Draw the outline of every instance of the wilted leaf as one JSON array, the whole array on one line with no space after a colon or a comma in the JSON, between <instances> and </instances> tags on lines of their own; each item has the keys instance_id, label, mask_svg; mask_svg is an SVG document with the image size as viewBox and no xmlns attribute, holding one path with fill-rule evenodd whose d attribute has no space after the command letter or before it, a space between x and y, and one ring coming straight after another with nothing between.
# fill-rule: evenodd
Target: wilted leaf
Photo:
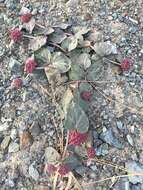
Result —
<instances>
[{"instance_id":1,"label":"wilted leaf","mask_svg":"<svg viewBox=\"0 0 143 190\"><path fill-rule=\"evenodd\" d=\"M58 163L56 162L58 162L60 158L60 154L52 147L47 147L45 151L45 161L49 164L53 164L54 165Z\"/></svg>"},{"instance_id":2,"label":"wilted leaf","mask_svg":"<svg viewBox=\"0 0 143 190\"><path fill-rule=\"evenodd\" d=\"M110 41L105 41L107 42L96 43L94 46L94 51L99 55L103 57L104 56L106 56L112 54L117 54L117 49L116 45L111 43Z\"/></svg>"},{"instance_id":3,"label":"wilted leaf","mask_svg":"<svg viewBox=\"0 0 143 190\"><path fill-rule=\"evenodd\" d=\"M71 36L67 38L62 42L62 47L67 50L70 51L76 48L78 44L78 41L76 37L75 36Z\"/></svg>"},{"instance_id":4,"label":"wilted leaf","mask_svg":"<svg viewBox=\"0 0 143 190\"><path fill-rule=\"evenodd\" d=\"M56 52L53 57L52 59L52 63L53 67L54 67L58 70L59 70L60 73L66 73L71 67L71 60L61 52Z\"/></svg>"},{"instance_id":5,"label":"wilted leaf","mask_svg":"<svg viewBox=\"0 0 143 190\"><path fill-rule=\"evenodd\" d=\"M100 31L98 31L95 29L91 31L88 36L87 39L92 42L96 42L96 43L102 40L103 36L102 32Z\"/></svg>"},{"instance_id":6,"label":"wilted leaf","mask_svg":"<svg viewBox=\"0 0 143 190\"><path fill-rule=\"evenodd\" d=\"M90 47L91 43L91 42L87 40L82 40L84 41L79 41L80 48L81 47Z\"/></svg>"},{"instance_id":7,"label":"wilted leaf","mask_svg":"<svg viewBox=\"0 0 143 190\"><path fill-rule=\"evenodd\" d=\"M29 49L33 50L34 51L38 50L39 49L46 44L47 40L47 37L45 36L38 36L36 37L30 41L29 45Z\"/></svg>"},{"instance_id":8,"label":"wilted leaf","mask_svg":"<svg viewBox=\"0 0 143 190\"><path fill-rule=\"evenodd\" d=\"M65 114L66 116L67 112L67 111L72 99L73 99L73 94L70 88L68 88L64 94L62 100L62 107Z\"/></svg>"},{"instance_id":9,"label":"wilted leaf","mask_svg":"<svg viewBox=\"0 0 143 190\"><path fill-rule=\"evenodd\" d=\"M72 102L69 107L68 112L65 119L65 125L64 125L66 129L71 130L75 129L82 133L87 132L89 127L89 123L88 118L83 109L78 105L73 102Z\"/></svg>"},{"instance_id":10,"label":"wilted leaf","mask_svg":"<svg viewBox=\"0 0 143 190\"><path fill-rule=\"evenodd\" d=\"M61 79L61 75L57 69L52 67L53 66L47 66L49 67L45 67L45 73L49 83L51 84L55 84Z\"/></svg>"},{"instance_id":11,"label":"wilted leaf","mask_svg":"<svg viewBox=\"0 0 143 190\"><path fill-rule=\"evenodd\" d=\"M84 66L84 69L88 69L91 65L91 62L89 54L86 53L82 53L79 57L78 61L80 62L78 63Z\"/></svg>"},{"instance_id":12,"label":"wilted leaf","mask_svg":"<svg viewBox=\"0 0 143 190\"><path fill-rule=\"evenodd\" d=\"M47 49L49 48L42 48L38 50L34 53L35 58L38 62L39 63L50 63L51 58L51 54L49 50Z\"/></svg>"},{"instance_id":13,"label":"wilted leaf","mask_svg":"<svg viewBox=\"0 0 143 190\"><path fill-rule=\"evenodd\" d=\"M66 35L61 29L56 29L58 30L54 30L56 31L52 34L51 35L49 38L49 42L50 41L54 43L59 44L64 40L65 40L67 36Z\"/></svg>"},{"instance_id":14,"label":"wilted leaf","mask_svg":"<svg viewBox=\"0 0 143 190\"><path fill-rule=\"evenodd\" d=\"M77 33L82 35L87 33L91 30L85 26L74 26L76 27L72 27L74 33Z\"/></svg>"},{"instance_id":15,"label":"wilted leaf","mask_svg":"<svg viewBox=\"0 0 143 190\"><path fill-rule=\"evenodd\" d=\"M35 26L36 22L34 18L31 18L29 22L23 24L23 28L24 28L31 34Z\"/></svg>"},{"instance_id":16,"label":"wilted leaf","mask_svg":"<svg viewBox=\"0 0 143 190\"><path fill-rule=\"evenodd\" d=\"M85 74L84 70L82 66L78 64L73 64L71 65L71 69L68 73L69 75L69 79L72 80L79 80L84 79L85 75Z\"/></svg>"}]
</instances>

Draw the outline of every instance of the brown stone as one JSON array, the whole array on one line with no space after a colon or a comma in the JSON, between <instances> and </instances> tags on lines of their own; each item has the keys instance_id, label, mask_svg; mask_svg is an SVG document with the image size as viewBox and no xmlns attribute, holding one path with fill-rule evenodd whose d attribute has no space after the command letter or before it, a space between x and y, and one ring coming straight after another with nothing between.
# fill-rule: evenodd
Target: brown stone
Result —
<instances>
[{"instance_id":1,"label":"brown stone","mask_svg":"<svg viewBox=\"0 0 143 190\"><path fill-rule=\"evenodd\" d=\"M32 143L33 140L31 134L29 132L25 131L20 135L20 148L25 148L29 147Z\"/></svg>"}]
</instances>

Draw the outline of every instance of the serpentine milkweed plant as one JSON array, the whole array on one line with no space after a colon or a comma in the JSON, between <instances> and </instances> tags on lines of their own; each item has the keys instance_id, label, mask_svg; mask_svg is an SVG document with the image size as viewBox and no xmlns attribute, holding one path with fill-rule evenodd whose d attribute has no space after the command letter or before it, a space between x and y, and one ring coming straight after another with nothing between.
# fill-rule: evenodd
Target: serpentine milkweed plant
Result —
<instances>
[{"instance_id":1,"label":"serpentine milkweed plant","mask_svg":"<svg viewBox=\"0 0 143 190\"><path fill-rule=\"evenodd\" d=\"M89 137L89 121L87 113L90 103L96 94L95 90L96 88L95 83L103 79L106 80L106 76L107 62L116 64L120 71L118 72L130 70L131 62L128 58L124 59L120 62L116 59L117 51L116 45L108 41L98 41L96 33L97 31L81 26L73 26L66 24L46 28L38 25L29 10L25 11L20 17L20 25L19 29L16 25L15 29L11 29L10 38L14 44L17 43L21 43L24 37L29 37L29 42L28 51L32 55L24 61L23 72L30 74L34 72L39 72L40 68L44 70L52 91L52 95L58 106L57 108L64 123L63 127L68 133L66 148L62 155L58 155L58 151L54 154L56 155L54 162L53 160L48 162L46 166L46 170L51 176L58 172L59 175L64 176L81 164L80 159L77 158L77 154L75 154L75 150L78 145L84 148L84 153L83 158L93 159L96 154ZM18 88L22 86L22 79L16 79L12 81L12 86ZM50 147L49 156L49 161L51 156L54 160L53 154L56 150ZM31 35L27 36L27 31Z\"/></svg>"}]
</instances>

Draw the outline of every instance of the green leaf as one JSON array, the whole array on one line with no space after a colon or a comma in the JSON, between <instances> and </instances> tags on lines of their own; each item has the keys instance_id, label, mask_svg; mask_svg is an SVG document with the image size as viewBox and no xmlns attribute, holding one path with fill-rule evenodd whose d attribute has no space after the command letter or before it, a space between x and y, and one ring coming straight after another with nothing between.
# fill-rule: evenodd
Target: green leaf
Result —
<instances>
[{"instance_id":1,"label":"green leaf","mask_svg":"<svg viewBox=\"0 0 143 190\"><path fill-rule=\"evenodd\" d=\"M54 43L58 44L63 43L61 42L67 38L67 37L65 33L60 29L56 29L58 30L55 30L55 32L51 34L50 38L49 36L49 41L53 42Z\"/></svg>"},{"instance_id":2,"label":"green leaf","mask_svg":"<svg viewBox=\"0 0 143 190\"><path fill-rule=\"evenodd\" d=\"M89 125L89 121L87 116L82 108L78 105L73 102L70 105L69 110L68 108L68 112L65 119L65 123L64 125L66 129L71 130L75 129L82 133L84 133L88 131Z\"/></svg>"},{"instance_id":3,"label":"green leaf","mask_svg":"<svg viewBox=\"0 0 143 190\"><path fill-rule=\"evenodd\" d=\"M90 57L88 53L82 53L79 57L79 59L78 60L81 65L83 65L84 69L88 69L91 65L91 62Z\"/></svg>"},{"instance_id":4,"label":"green leaf","mask_svg":"<svg viewBox=\"0 0 143 190\"><path fill-rule=\"evenodd\" d=\"M34 56L36 60L40 63L45 63L43 64L50 63L51 58L51 54L49 50L47 49L49 48L42 48L40 49L34 53Z\"/></svg>"},{"instance_id":5,"label":"green leaf","mask_svg":"<svg viewBox=\"0 0 143 190\"><path fill-rule=\"evenodd\" d=\"M87 111L89 107L89 102L84 101L81 97L81 93L84 91L87 91L92 92L93 90L90 84L86 83L81 83L78 89L77 88L74 94L74 97L73 102L74 100L75 104L79 105L84 111Z\"/></svg>"},{"instance_id":6,"label":"green leaf","mask_svg":"<svg viewBox=\"0 0 143 190\"><path fill-rule=\"evenodd\" d=\"M116 45L110 42L111 41L108 41L104 42L96 43L94 46L94 50L98 55L102 57L105 56L112 54L117 54L117 49Z\"/></svg>"},{"instance_id":7,"label":"green leaf","mask_svg":"<svg viewBox=\"0 0 143 190\"><path fill-rule=\"evenodd\" d=\"M81 161L79 160L75 154L71 155L65 159L65 163L69 165L71 169L72 170L73 170L82 165Z\"/></svg>"},{"instance_id":8,"label":"green leaf","mask_svg":"<svg viewBox=\"0 0 143 190\"><path fill-rule=\"evenodd\" d=\"M78 41L76 37L75 36L71 36L67 38L62 42L62 48L69 51L69 52L76 48L78 44Z\"/></svg>"},{"instance_id":9,"label":"green leaf","mask_svg":"<svg viewBox=\"0 0 143 190\"><path fill-rule=\"evenodd\" d=\"M85 74L84 70L82 66L78 64L72 64L71 67L71 69L68 74L69 74L69 79L72 80L79 80L84 79L85 75Z\"/></svg>"},{"instance_id":10,"label":"green leaf","mask_svg":"<svg viewBox=\"0 0 143 190\"><path fill-rule=\"evenodd\" d=\"M103 64L101 61L97 61L93 63L88 70L87 79L88 80L96 81L104 78L105 76L105 72Z\"/></svg>"},{"instance_id":11,"label":"green leaf","mask_svg":"<svg viewBox=\"0 0 143 190\"><path fill-rule=\"evenodd\" d=\"M53 67L57 69L57 71L58 69L60 73L65 73L70 70L71 66L71 60L65 55L61 52L56 52L53 57L52 59L52 63Z\"/></svg>"}]
</instances>

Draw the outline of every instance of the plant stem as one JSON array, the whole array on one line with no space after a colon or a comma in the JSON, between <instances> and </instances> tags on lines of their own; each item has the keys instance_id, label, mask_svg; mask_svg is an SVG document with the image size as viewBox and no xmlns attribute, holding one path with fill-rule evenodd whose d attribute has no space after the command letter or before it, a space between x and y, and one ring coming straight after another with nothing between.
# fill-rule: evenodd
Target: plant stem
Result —
<instances>
[{"instance_id":1,"label":"plant stem","mask_svg":"<svg viewBox=\"0 0 143 190\"><path fill-rule=\"evenodd\" d=\"M68 130L67 135L66 142L64 150L62 157L63 160L65 158L68 145L69 137L69 132Z\"/></svg>"},{"instance_id":2,"label":"plant stem","mask_svg":"<svg viewBox=\"0 0 143 190\"><path fill-rule=\"evenodd\" d=\"M125 178L123 177L137 176L143 176L143 173L132 173L124 175L114 176L110 177L96 181L88 183L83 184L82 186L88 186L89 185L98 183L110 180L114 179Z\"/></svg>"},{"instance_id":3,"label":"plant stem","mask_svg":"<svg viewBox=\"0 0 143 190\"><path fill-rule=\"evenodd\" d=\"M35 37L34 36L24 35L23 36L23 37L30 38L30 39L34 39Z\"/></svg>"},{"instance_id":4,"label":"plant stem","mask_svg":"<svg viewBox=\"0 0 143 190\"><path fill-rule=\"evenodd\" d=\"M116 62L104 57L103 60L103 61L107 60L105 61L109 61L109 62L114 64L120 66L120 63Z\"/></svg>"}]
</instances>

